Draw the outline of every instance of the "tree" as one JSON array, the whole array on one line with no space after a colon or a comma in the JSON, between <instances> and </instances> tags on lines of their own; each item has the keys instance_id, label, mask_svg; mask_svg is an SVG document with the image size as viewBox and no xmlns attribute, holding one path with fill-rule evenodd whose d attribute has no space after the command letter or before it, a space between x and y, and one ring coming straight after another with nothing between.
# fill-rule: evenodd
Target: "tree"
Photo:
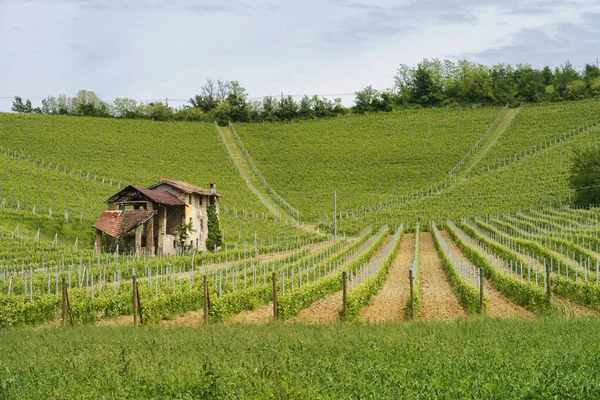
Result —
<instances>
[{"instance_id":1,"label":"tree","mask_svg":"<svg viewBox=\"0 0 600 400\"><path fill-rule=\"evenodd\" d=\"M569 182L570 187L575 191L575 195L573 203L578 206L588 207L593 204L600 204L600 150L592 148L584 151L577 151L574 156L570 169Z\"/></svg>"},{"instance_id":2,"label":"tree","mask_svg":"<svg viewBox=\"0 0 600 400\"><path fill-rule=\"evenodd\" d=\"M543 83L546 85L548 85L552 83L554 77L552 71L549 66L545 66L543 70L542 69Z\"/></svg>"},{"instance_id":3,"label":"tree","mask_svg":"<svg viewBox=\"0 0 600 400\"><path fill-rule=\"evenodd\" d=\"M33 108L30 100L28 98L25 103L23 103L22 98L16 95L11 108L12 112L23 113L31 113L33 112Z\"/></svg>"},{"instance_id":4,"label":"tree","mask_svg":"<svg viewBox=\"0 0 600 400\"><path fill-rule=\"evenodd\" d=\"M229 104L229 120L236 122L246 122L248 119L248 112L247 93L245 88L240 85L238 81L229 81L229 87L227 96L224 102Z\"/></svg>"},{"instance_id":5,"label":"tree","mask_svg":"<svg viewBox=\"0 0 600 400\"><path fill-rule=\"evenodd\" d=\"M207 214L208 236L206 244L208 250L212 251L222 245L222 236L218 217L216 213L216 206L212 197L210 203L207 208Z\"/></svg>"},{"instance_id":6,"label":"tree","mask_svg":"<svg viewBox=\"0 0 600 400\"><path fill-rule=\"evenodd\" d=\"M140 116L140 111L138 106L136 100L125 98L115 98L113 102L110 107L111 113L113 117L133 119Z\"/></svg>"},{"instance_id":7,"label":"tree","mask_svg":"<svg viewBox=\"0 0 600 400\"><path fill-rule=\"evenodd\" d=\"M417 69L415 70L411 85L411 98L414 103L431 106L439 104L444 98L442 91L441 82L433 78L436 76L430 68L427 60L422 61L424 62L418 64Z\"/></svg>"},{"instance_id":8,"label":"tree","mask_svg":"<svg viewBox=\"0 0 600 400\"><path fill-rule=\"evenodd\" d=\"M313 102L312 101L308 96L305 95L301 98L298 111L298 115L300 119L310 119L314 118Z\"/></svg>"},{"instance_id":9,"label":"tree","mask_svg":"<svg viewBox=\"0 0 600 400\"><path fill-rule=\"evenodd\" d=\"M359 113L365 113L374 111L374 103L376 103L379 97L379 92L370 85L359 91L355 92L355 99L354 112Z\"/></svg>"},{"instance_id":10,"label":"tree","mask_svg":"<svg viewBox=\"0 0 600 400\"><path fill-rule=\"evenodd\" d=\"M71 99L72 111L75 115L84 116L105 117L110 115L109 110L109 106L98 97L93 91L79 90L76 96Z\"/></svg>"},{"instance_id":11,"label":"tree","mask_svg":"<svg viewBox=\"0 0 600 400\"><path fill-rule=\"evenodd\" d=\"M228 82L220 79L214 81L211 77L205 81L207 82L200 88L200 94L193 97L189 101L194 107L199 108L204 112L207 113L217 108L219 104L223 101L228 91Z\"/></svg>"},{"instance_id":12,"label":"tree","mask_svg":"<svg viewBox=\"0 0 600 400\"><path fill-rule=\"evenodd\" d=\"M263 98L262 103L260 108L260 112L261 120L267 122L272 122L277 120L277 116L276 116L278 108L278 103L276 99L271 96L267 96Z\"/></svg>"},{"instance_id":13,"label":"tree","mask_svg":"<svg viewBox=\"0 0 600 400\"><path fill-rule=\"evenodd\" d=\"M187 223L187 225L184 221L180 227L176 228L176 232L179 240L180 246L181 249L185 249L185 244L186 240L190 237L191 233L196 232L194 231L192 222Z\"/></svg>"},{"instance_id":14,"label":"tree","mask_svg":"<svg viewBox=\"0 0 600 400\"><path fill-rule=\"evenodd\" d=\"M286 120L290 121L296 119L298 116L299 104L290 96L280 98L279 105L276 115L279 120Z\"/></svg>"}]
</instances>

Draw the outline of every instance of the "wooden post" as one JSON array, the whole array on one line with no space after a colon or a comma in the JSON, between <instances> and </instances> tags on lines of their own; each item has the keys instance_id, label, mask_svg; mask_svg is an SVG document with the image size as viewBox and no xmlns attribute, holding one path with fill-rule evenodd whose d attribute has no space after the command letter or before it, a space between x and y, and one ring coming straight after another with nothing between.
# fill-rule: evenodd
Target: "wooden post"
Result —
<instances>
[{"instance_id":1,"label":"wooden post","mask_svg":"<svg viewBox=\"0 0 600 400\"><path fill-rule=\"evenodd\" d=\"M278 309L277 288L277 284L276 273L274 272L272 273L273 293L273 315L274 321L278 321Z\"/></svg>"},{"instance_id":2,"label":"wooden post","mask_svg":"<svg viewBox=\"0 0 600 400\"><path fill-rule=\"evenodd\" d=\"M158 221L158 247L157 254L164 255L166 248L167 221L167 209L165 205L159 207L158 212L159 216Z\"/></svg>"},{"instance_id":3,"label":"wooden post","mask_svg":"<svg viewBox=\"0 0 600 400\"><path fill-rule=\"evenodd\" d=\"M343 301L342 314L345 319L347 316L347 272L345 271L343 272L342 273L342 281Z\"/></svg>"},{"instance_id":4,"label":"wooden post","mask_svg":"<svg viewBox=\"0 0 600 400\"><path fill-rule=\"evenodd\" d=\"M548 303L550 303L552 298L551 281L550 270L550 264L546 264L546 283L547 295L547 299Z\"/></svg>"},{"instance_id":5,"label":"wooden post","mask_svg":"<svg viewBox=\"0 0 600 400\"><path fill-rule=\"evenodd\" d=\"M414 279L412 267L409 271L410 292L411 308L411 319L415 320L415 314L414 293Z\"/></svg>"},{"instance_id":6,"label":"wooden post","mask_svg":"<svg viewBox=\"0 0 600 400\"><path fill-rule=\"evenodd\" d=\"M142 232L143 226L141 225L135 229L135 246L136 252L137 254L141 254L142 250Z\"/></svg>"},{"instance_id":7,"label":"wooden post","mask_svg":"<svg viewBox=\"0 0 600 400\"><path fill-rule=\"evenodd\" d=\"M151 217L145 224L144 230L146 235L146 252L154 255L154 217ZM146 211L153 211L153 204L150 202L146 202Z\"/></svg>"},{"instance_id":8,"label":"wooden post","mask_svg":"<svg viewBox=\"0 0 600 400\"><path fill-rule=\"evenodd\" d=\"M482 314L484 313L484 284L483 286L484 279L483 268L479 268L479 272L480 282L479 281L480 298L479 313Z\"/></svg>"},{"instance_id":9,"label":"wooden post","mask_svg":"<svg viewBox=\"0 0 600 400\"><path fill-rule=\"evenodd\" d=\"M8 293L9 295L13 293L14 289L14 275L15 274L11 273L10 278L9 287L8 289Z\"/></svg>"},{"instance_id":10,"label":"wooden post","mask_svg":"<svg viewBox=\"0 0 600 400\"><path fill-rule=\"evenodd\" d=\"M62 281L62 325L64 326L66 323L68 310L67 301L67 295L68 297L67 291L67 287L66 280L63 276Z\"/></svg>"},{"instance_id":11,"label":"wooden post","mask_svg":"<svg viewBox=\"0 0 600 400\"><path fill-rule=\"evenodd\" d=\"M143 312L142 305L140 300L139 291L139 285L137 281L136 280L135 287L135 291L137 302L138 314L139 312L139 318L140 324L143 324Z\"/></svg>"},{"instance_id":12,"label":"wooden post","mask_svg":"<svg viewBox=\"0 0 600 400\"><path fill-rule=\"evenodd\" d=\"M101 253L102 249L102 231L98 229L96 231L96 253Z\"/></svg>"},{"instance_id":13,"label":"wooden post","mask_svg":"<svg viewBox=\"0 0 600 400\"><path fill-rule=\"evenodd\" d=\"M132 286L133 294L132 292L133 298L133 320L134 326L138 326L138 320L137 322L138 314L138 307L137 286L137 279L135 274L133 274L132 279Z\"/></svg>"},{"instance_id":14,"label":"wooden post","mask_svg":"<svg viewBox=\"0 0 600 400\"><path fill-rule=\"evenodd\" d=\"M207 324L208 322L209 303L208 286L208 279L206 275L203 275L203 281L204 301L204 323Z\"/></svg>"}]
</instances>

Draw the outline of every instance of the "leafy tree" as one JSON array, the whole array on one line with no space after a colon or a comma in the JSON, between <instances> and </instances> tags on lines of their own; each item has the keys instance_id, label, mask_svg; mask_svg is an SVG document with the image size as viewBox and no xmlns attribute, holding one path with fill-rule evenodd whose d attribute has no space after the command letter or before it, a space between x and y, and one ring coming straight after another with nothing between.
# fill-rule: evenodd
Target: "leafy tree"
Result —
<instances>
[{"instance_id":1,"label":"leafy tree","mask_svg":"<svg viewBox=\"0 0 600 400\"><path fill-rule=\"evenodd\" d=\"M33 112L33 108L30 100L28 98L25 103L23 103L22 98L16 95L11 108L12 112L23 113L31 113Z\"/></svg>"},{"instance_id":2,"label":"leafy tree","mask_svg":"<svg viewBox=\"0 0 600 400\"><path fill-rule=\"evenodd\" d=\"M123 118L132 119L140 117L140 110L136 100L131 99L127 98L115 98L113 102L110 106L110 112L113 117L119 118Z\"/></svg>"},{"instance_id":3,"label":"leafy tree","mask_svg":"<svg viewBox=\"0 0 600 400\"><path fill-rule=\"evenodd\" d=\"M530 65L524 64L526 65L518 65L515 72L516 78L516 100L519 101L534 103L538 102L542 100L542 96L545 92L545 86L543 82L543 74L538 70L534 70Z\"/></svg>"},{"instance_id":4,"label":"leafy tree","mask_svg":"<svg viewBox=\"0 0 600 400\"><path fill-rule=\"evenodd\" d=\"M262 105L261 116L261 120L268 122L277 121L277 115L278 103L276 99L271 96L267 96L263 98Z\"/></svg>"},{"instance_id":5,"label":"leafy tree","mask_svg":"<svg viewBox=\"0 0 600 400\"><path fill-rule=\"evenodd\" d=\"M165 121L172 120L174 114L172 108L166 105L161 102L152 102L154 103L143 104L140 106L140 110L141 114L146 118L151 119L157 121Z\"/></svg>"},{"instance_id":6,"label":"leafy tree","mask_svg":"<svg viewBox=\"0 0 600 400\"><path fill-rule=\"evenodd\" d=\"M177 234L180 245L180 248L184 249L186 241L195 230L193 229L193 225L191 221L188 223L182 223L182 225L175 229Z\"/></svg>"},{"instance_id":7,"label":"leafy tree","mask_svg":"<svg viewBox=\"0 0 600 400\"><path fill-rule=\"evenodd\" d=\"M355 101L354 112L359 113L364 113L371 112L375 111L375 103L380 99L380 95L378 91L371 86L367 86L360 91L355 92Z\"/></svg>"},{"instance_id":8,"label":"leafy tree","mask_svg":"<svg viewBox=\"0 0 600 400\"><path fill-rule=\"evenodd\" d=\"M568 60L565 64L555 69L555 79L553 85L555 90L561 97L565 97L566 92L567 90L568 84L581 78L577 72Z\"/></svg>"},{"instance_id":9,"label":"leafy tree","mask_svg":"<svg viewBox=\"0 0 600 400\"><path fill-rule=\"evenodd\" d=\"M573 201L575 205L587 207L592 204L600 204L600 151L595 148L576 152L570 169L569 184L572 189L575 190L575 197Z\"/></svg>"},{"instance_id":10,"label":"leafy tree","mask_svg":"<svg viewBox=\"0 0 600 400\"><path fill-rule=\"evenodd\" d=\"M514 68L510 65L498 64L493 66L490 72L492 80L492 85L493 97L496 104L504 105L508 103L509 104L515 105L516 101L515 99L517 90L516 83L516 78L514 75Z\"/></svg>"},{"instance_id":11,"label":"leafy tree","mask_svg":"<svg viewBox=\"0 0 600 400\"><path fill-rule=\"evenodd\" d=\"M298 117L301 119L311 119L315 117L312 99L305 95L301 98L298 110Z\"/></svg>"},{"instance_id":12,"label":"leafy tree","mask_svg":"<svg viewBox=\"0 0 600 400\"><path fill-rule=\"evenodd\" d=\"M225 99L229 92L229 82L221 79L215 80L209 78L200 90L200 94L195 96L189 100L193 107L200 108L203 112L207 113L217 108L221 102Z\"/></svg>"},{"instance_id":13,"label":"leafy tree","mask_svg":"<svg viewBox=\"0 0 600 400\"><path fill-rule=\"evenodd\" d=\"M433 72L428 67L426 61L418 64L417 68L414 72L414 75L411 86L411 97L413 102L418 104L431 106L439 104L444 98L440 82L435 80Z\"/></svg>"},{"instance_id":14,"label":"leafy tree","mask_svg":"<svg viewBox=\"0 0 600 400\"><path fill-rule=\"evenodd\" d=\"M546 85L548 85L552 83L554 76L549 66L545 66L543 70L542 71L543 83Z\"/></svg>"},{"instance_id":15,"label":"leafy tree","mask_svg":"<svg viewBox=\"0 0 600 400\"><path fill-rule=\"evenodd\" d=\"M206 244L208 250L212 251L222 245L222 236L218 217L216 213L216 207L213 199L207 207L207 214L208 236Z\"/></svg>"},{"instance_id":16,"label":"leafy tree","mask_svg":"<svg viewBox=\"0 0 600 400\"><path fill-rule=\"evenodd\" d=\"M276 115L279 120L292 120L298 117L299 106L297 102L290 96L286 96L281 98L279 102L279 106L276 112Z\"/></svg>"},{"instance_id":17,"label":"leafy tree","mask_svg":"<svg viewBox=\"0 0 600 400\"><path fill-rule=\"evenodd\" d=\"M228 105L227 112L231 121L238 122L246 122L248 119L248 113L249 109L247 101L247 93L245 88L240 85L238 81L231 81L229 84L229 91L225 100L222 104L227 103Z\"/></svg>"},{"instance_id":18,"label":"leafy tree","mask_svg":"<svg viewBox=\"0 0 600 400\"><path fill-rule=\"evenodd\" d=\"M81 116L86 116L105 117L110 115L109 111L109 107L105 102L101 101L94 91L79 90L76 96L71 99L72 111L73 114Z\"/></svg>"}]
</instances>

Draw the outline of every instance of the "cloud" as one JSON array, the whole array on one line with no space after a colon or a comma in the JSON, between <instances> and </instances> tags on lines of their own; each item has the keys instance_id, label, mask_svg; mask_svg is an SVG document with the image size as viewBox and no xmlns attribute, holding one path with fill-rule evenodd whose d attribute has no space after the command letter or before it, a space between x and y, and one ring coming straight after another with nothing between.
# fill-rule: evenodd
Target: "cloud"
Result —
<instances>
[{"instance_id":1,"label":"cloud","mask_svg":"<svg viewBox=\"0 0 600 400\"><path fill-rule=\"evenodd\" d=\"M475 24L478 22L478 18L473 14L469 12L464 11L462 12L458 12L444 13L439 17L439 21L446 24L453 24L457 23L462 24Z\"/></svg>"},{"instance_id":2,"label":"cloud","mask_svg":"<svg viewBox=\"0 0 600 400\"><path fill-rule=\"evenodd\" d=\"M595 55L590 53L590 49L600 48L600 38L597 34L597 26L590 26L586 24L564 23L558 23L543 26L535 29L526 28L513 35L514 43L476 53L466 53L461 56L489 65L501 62L515 64L528 62L535 67L551 66L557 66L568 60L572 62L576 68L582 69L584 65L595 61ZM588 15L587 18L598 18L593 15Z\"/></svg>"},{"instance_id":3,"label":"cloud","mask_svg":"<svg viewBox=\"0 0 600 400\"><path fill-rule=\"evenodd\" d=\"M490 65L499 62L558 65L569 59L576 66L595 60L600 30L600 3L596 0L561 1L555 0L438 0L304 0L300 2L265 0L179 0L175 2L160 0L0 0L0 61L0 78L2 92L0 97L19 95L43 96L64 93L72 95L82 88L96 91L102 98L127 97L141 99L169 97L187 99L207 77L219 77L238 80L247 88L251 97L281 93L351 93L369 84L381 89L393 85L393 75L399 62L414 65L424 58L465 58ZM10 103L0 105L0 110L10 109Z\"/></svg>"}]
</instances>

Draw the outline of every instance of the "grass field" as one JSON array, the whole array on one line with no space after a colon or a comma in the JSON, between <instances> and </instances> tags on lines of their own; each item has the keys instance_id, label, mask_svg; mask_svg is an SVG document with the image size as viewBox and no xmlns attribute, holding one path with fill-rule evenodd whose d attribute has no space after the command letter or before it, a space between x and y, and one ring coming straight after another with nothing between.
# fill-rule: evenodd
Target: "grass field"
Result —
<instances>
[{"instance_id":1,"label":"grass field","mask_svg":"<svg viewBox=\"0 0 600 400\"><path fill-rule=\"evenodd\" d=\"M600 397L600 383L597 378L600 362L600 344L594 339L600 327L600 320L567 320L511 321L474 318L452 322L435 322L407 324L349 325L316 326L272 324L261 326L233 325L216 325L200 328L130 328L24 329L0 331L0 397L7 399L60 398L236 398L247 399L382 398L454 399L473 398L501 399L514 398L544 399L551 398L592 399Z\"/></svg>"}]
</instances>

